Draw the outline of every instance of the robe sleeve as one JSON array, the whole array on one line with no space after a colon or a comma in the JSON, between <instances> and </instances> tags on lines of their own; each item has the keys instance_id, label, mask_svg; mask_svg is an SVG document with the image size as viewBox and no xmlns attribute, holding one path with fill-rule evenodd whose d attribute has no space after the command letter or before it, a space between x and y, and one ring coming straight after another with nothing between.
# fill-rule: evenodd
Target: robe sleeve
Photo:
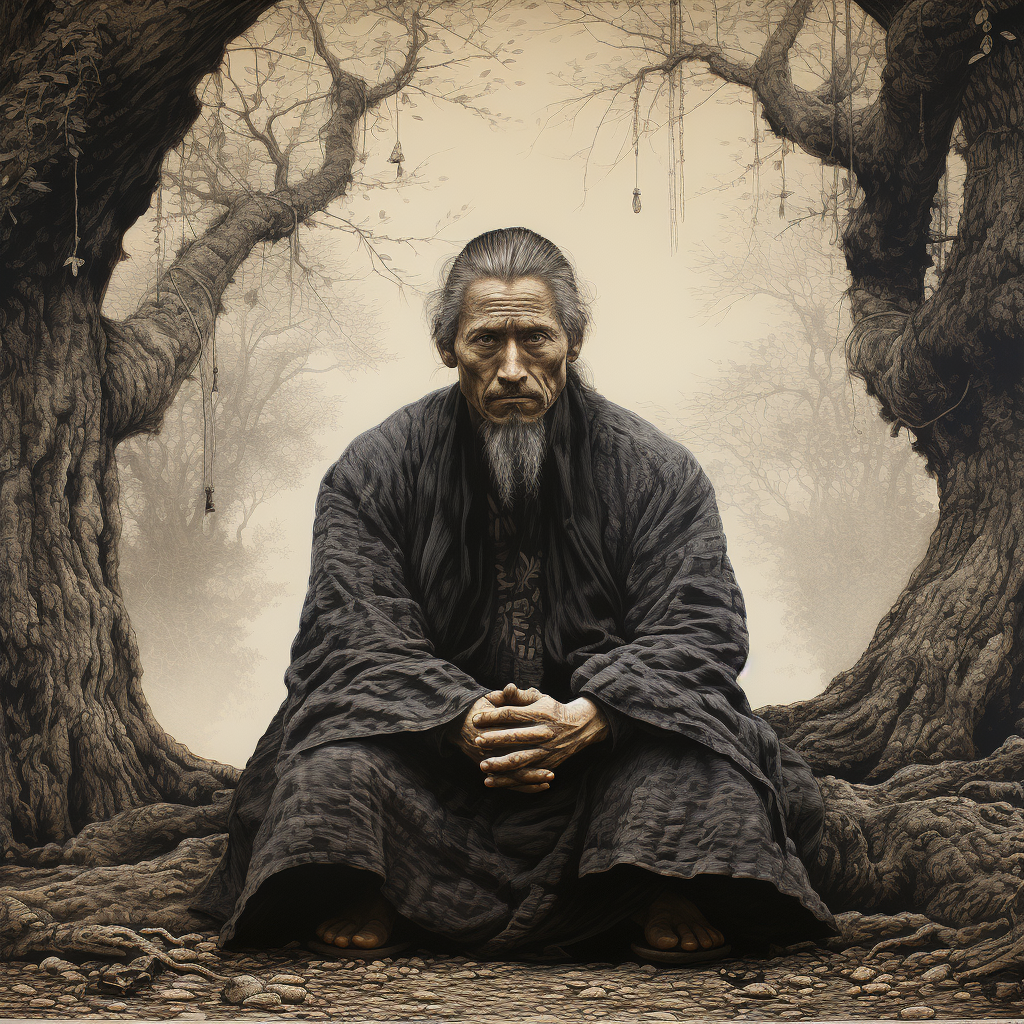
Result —
<instances>
[{"instance_id":1,"label":"robe sleeve","mask_svg":"<svg viewBox=\"0 0 1024 1024\"><path fill-rule=\"evenodd\" d=\"M574 694L588 696L644 729L664 730L691 739L727 757L748 774L773 813L778 835L784 843L785 796L778 737L765 721L754 715L737 678L749 651L743 599L726 552L724 532L711 482L690 452L682 448L651 473L653 478L622 559L625 635L627 642L608 651L592 655L575 668L570 683Z\"/></svg>"},{"instance_id":2,"label":"robe sleeve","mask_svg":"<svg viewBox=\"0 0 1024 1024\"><path fill-rule=\"evenodd\" d=\"M421 605L414 599L406 580L402 517L404 479L399 455L377 437L366 435L354 442L323 480L316 503L310 580L285 680L287 688L283 752L292 753L337 740L411 732L424 733L427 743L440 743L443 725L454 720L488 689L435 652Z\"/></svg>"}]
</instances>

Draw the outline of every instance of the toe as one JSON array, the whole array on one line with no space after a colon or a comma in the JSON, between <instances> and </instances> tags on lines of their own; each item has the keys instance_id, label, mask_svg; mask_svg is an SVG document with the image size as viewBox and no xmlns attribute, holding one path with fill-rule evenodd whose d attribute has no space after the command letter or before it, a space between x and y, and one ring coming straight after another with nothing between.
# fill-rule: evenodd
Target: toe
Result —
<instances>
[{"instance_id":1,"label":"toe","mask_svg":"<svg viewBox=\"0 0 1024 1024\"><path fill-rule=\"evenodd\" d=\"M667 916L655 915L648 919L645 929L645 939L650 947L660 949L670 949L676 946L679 940Z\"/></svg>"},{"instance_id":2,"label":"toe","mask_svg":"<svg viewBox=\"0 0 1024 1024\"><path fill-rule=\"evenodd\" d=\"M383 944L388 935L388 927L384 922L377 920L370 920L352 936L352 945L362 948L374 948Z\"/></svg>"},{"instance_id":3,"label":"toe","mask_svg":"<svg viewBox=\"0 0 1024 1024\"><path fill-rule=\"evenodd\" d=\"M327 931L326 941L342 948L349 946L352 936L357 929L357 925L350 921L341 921Z\"/></svg>"}]
</instances>

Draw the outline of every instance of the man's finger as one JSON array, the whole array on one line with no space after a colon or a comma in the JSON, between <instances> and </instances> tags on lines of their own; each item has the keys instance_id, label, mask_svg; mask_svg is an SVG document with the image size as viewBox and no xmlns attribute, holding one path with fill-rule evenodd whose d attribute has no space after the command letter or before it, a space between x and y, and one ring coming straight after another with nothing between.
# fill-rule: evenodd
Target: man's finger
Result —
<instances>
[{"instance_id":1,"label":"man's finger","mask_svg":"<svg viewBox=\"0 0 1024 1024\"><path fill-rule=\"evenodd\" d=\"M487 775L484 781L489 787L502 788L514 788L520 785L537 785L550 783L554 778L554 773L547 769L526 768L498 775Z\"/></svg>"},{"instance_id":2,"label":"man's finger","mask_svg":"<svg viewBox=\"0 0 1024 1024\"><path fill-rule=\"evenodd\" d=\"M472 724L478 728L484 728L503 725L526 724L535 724L537 720L537 713L528 707L508 706L489 711L482 711L473 716Z\"/></svg>"},{"instance_id":3,"label":"man's finger","mask_svg":"<svg viewBox=\"0 0 1024 1024\"><path fill-rule=\"evenodd\" d=\"M480 770L490 773L502 773L525 767L546 756L548 751L538 748L514 751L497 757L490 757L480 762Z\"/></svg>"},{"instance_id":4,"label":"man's finger","mask_svg":"<svg viewBox=\"0 0 1024 1024\"><path fill-rule=\"evenodd\" d=\"M511 746L521 747L538 745L554 738L555 734L554 729L546 723L527 727L506 729L495 729L477 737L475 741L476 745L485 750Z\"/></svg>"},{"instance_id":5,"label":"man's finger","mask_svg":"<svg viewBox=\"0 0 1024 1024\"><path fill-rule=\"evenodd\" d=\"M497 706L526 706L540 699L544 695L536 688L521 689L514 683L509 683L501 690L492 691L485 695L487 700Z\"/></svg>"}]
</instances>

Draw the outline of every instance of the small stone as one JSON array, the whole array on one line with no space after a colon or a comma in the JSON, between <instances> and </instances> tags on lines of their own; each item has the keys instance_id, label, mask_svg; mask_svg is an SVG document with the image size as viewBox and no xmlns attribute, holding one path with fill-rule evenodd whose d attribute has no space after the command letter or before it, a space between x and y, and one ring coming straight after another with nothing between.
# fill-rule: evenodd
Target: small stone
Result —
<instances>
[{"instance_id":1,"label":"small stone","mask_svg":"<svg viewBox=\"0 0 1024 1024\"><path fill-rule=\"evenodd\" d=\"M105 1010L106 1009L112 1012L122 1012L128 1009L127 1003L116 1001L106 1004Z\"/></svg>"},{"instance_id":2,"label":"small stone","mask_svg":"<svg viewBox=\"0 0 1024 1024\"><path fill-rule=\"evenodd\" d=\"M216 952L219 948L216 942L212 941L203 941L196 944L195 948L200 951L209 952Z\"/></svg>"},{"instance_id":3,"label":"small stone","mask_svg":"<svg viewBox=\"0 0 1024 1024\"><path fill-rule=\"evenodd\" d=\"M77 1003L79 1000L76 995L69 993L64 993L64 994L57 996L57 1001L64 1004Z\"/></svg>"},{"instance_id":4,"label":"small stone","mask_svg":"<svg viewBox=\"0 0 1024 1024\"><path fill-rule=\"evenodd\" d=\"M894 976L892 974L884 973L876 976L873 980L876 983L890 983L894 980Z\"/></svg>"},{"instance_id":5,"label":"small stone","mask_svg":"<svg viewBox=\"0 0 1024 1024\"><path fill-rule=\"evenodd\" d=\"M439 998L437 994L429 990L421 989L416 989L411 994L411 998L417 1001L426 1002L433 1002L438 1000Z\"/></svg>"},{"instance_id":6,"label":"small stone","mask_svg":"<svg viewBox=\"0 0 1024 1024\"><path fill-rule=\"evenodd\" d=\"M761 982L757 982L743 987L742 994L752 998L763 999L775 998L778 994L777 988L769 984Z\"/></svg>"},{"instance_id":7,"label":"small stone","mask_svg":"<svg viewBox=\"0 0 1024 1024\"><path fill-rule=\"evenodd\" d=\"M640 969L642 973L647 974L657 974L657 967L652 964L643 964Z\"/></svg>"},{"instance_id":8,"label":"small stone","mask_svg":"<svg viewBox=\"0 0 1024 1024\"><path fill-rule=\"evenodd\" d=\"M797 991L799 995L814 995L815 989L809 986L809 987L800 988Z\"/></svg>"},{"instance_id":9,"label":"small stone","mask_svg":"<svg viewBox=\"0 0 1024 1024\"><path fill-rule=\"evenodd\" d=\"M799 1010L787 1010L782 1012L779 1016L788 1019L794 1019L803 1017L804 1015L803 1011Z\"/></svg>"},{"instance_id":10,"label":"small stone","mask_svg":"<svg viewBox=\"0 0 1024 1024\"><path fill-rule=\"evenodd\" d=\"M856 996L861 995L863 991L860 986L852 986L845 990L843 994L850 996Z\"/></svg>"},{"instance_id":11,"label":"small stone","mask_svg":"<svg viewBox=\"0 0 1024 1024\"><path fill-rule=\"evenodd\" d=\"M19 983L11 986L11 991L20 995L36 995L36 989L23 983Z\"/></svg>"},{"instance_id":12,"label":"small stone","mask_svg":"<svg viewBox=\"0 0 1024 1024\"><path fill-rule=\"evenodd\" d=\"M169 1001L187 1001L195 998L195 993L186 989L165 989L154 992L154 996Z\"/></svg>"},{"instance_id":13,"label":"small stone","mask_svg":"<svg viewBox=\"0 0 1024 1024\"><path fill-rule=\"evenodd\" d=\"M952 997L954 1000L963 1001L971 999L970 993L963 991L959 991L954 993Z\"/></svg>"},{"instance_id":14,"label":"small stone","mask_svg":"<svg viewBox=\"0 0 1024 1024\"><path fill-rule=\"evenodd\" d=\"M69 970L61 972L62 978L74 984L82 983L87 981L86 976L77 970Z\"/></svg>"},{"instance_id":15,"label":"small stone","mask_svg":"<svg viewBox=\"0 0 1024 1024\"><path fill-rule=\"evenodd\" d=\"M870 995L879 995L884 994L890 991L891 986L886 983L871 982L864 985L863 988L863 992Z\"/></svg>"},{"instance_id":16,"label":"small stone","mask_svg":"<svg viewBox=\"0 0 1024 1024\"><path fill-rule=\"evenodd\" d=\"M262 982L250 975L238 975L227 982L222 990L222 994L225 1001L233 1005L241 1005L249 997L262 992L264 987Z\"/></svg>"},{"instance_id":17,"label":"small stone","mask_svg":"<svg viewBox=\"0 0 1024 1024\"><path fill-rule=\"evenodd\" d=\"M201 942L205 941L206 937L198 933L189 933L178 938L185 945L194 946Z\"/></svg>"},{"instance_id":18,"label":"small stone","mask_svg":"<svg viewBox=\"0 0 1024 1024\"><path fill-rule=\"evenodd\" d=\"M1017 982L997 982L995 986L995 998L998 1000L1005 1000L1014 999L1019 993L1019 986Z\"/></svg>"},{"instance_id":19,"label":"small stone","mask_svg":"<svg viewBox=\"0 0 1024 1024\"><path fill-rule=\"evenodd\" d=\"M676 1014L668 1011L650 1011L642 1015L646 1018L654 1020L659 1020L674 1021L679 1019Z\"/></svg>"},{"instance_id":20,"label":"small stone","mask_svg":"<svg viewBox=\"0 0 1024 1024\"><path fill-rule=\"evenodd\" d=\"M925 1005L918 1004L900 1008L899 1013L900 1019L918 1020L929 1019L935 1017L935 1009Z\"/></svg>"},{"instance_id":21,"label":"small stone","mask_svg":"<svg viewBox=\"0 0 1024 1024\"><path fill-rule=\"evenodd\" d=\"M580 998L588 999L605 998L608 994L605 988L594 986L582 989L578 994Z\"/></svg>"},{"instance_id":22,"label":"small stone","mask_svg":"<svg viewBox=\"0 0 1024 1024\"><path fill-rule=\"evenodd\" d=\"M270 978L268 985L305 986L305 979L301 976L294 974L277 974Z\"/></svg>"},{"instance_id":23,"label":"small stone","mask_svg":"<svg viewBox=\"0 0 1024 1024\"><path fill-rule=\"evenodd\" d=\"M857 982L864 982L869 981L874 978L877 972L870 968L862 965L850 973L850 979Z\"/></svg>"},{"instance_id":24,"label":"small stone","mask_svg":"<svg viewBox=\"0 0 1024 1024\"><path fill-rule=\"evenodd\" d=\"M822 965L816 967L812 969L812 973L822 974L825 973L829 973L832 969L826 965Z\"/></svg>"},{"instance_id":25,"label":"small stone","mask_svg":"<svg viewBox=\"0 0 1024 1024\"><path fill-rule=\"evenodd\" d=\"M57 1002L53 999L44 997L39 997L29 1000L28 1006L36 1008L47 1008L55 1006Z\"/></svg>"},{"instance_id":26,"label":"small stone","mask_svg":"<svg viewBox=\"0 0 1024 1024\"><path fill-rule=\"evenodd\" d=\"M200 958L199 954L196 950L185 948L175 948L167 951L167 956L176 962L191 962Z\"/></svg>"},{"instance_id":27,"label":"small stone","mask_svg":"<svg viewBox=\"0 0 1024 1024\"><path fill-rule=\"evenodd\" d=\"M269 1009L281 1005L283 1001L280 995L275 992L269 992L263 991L251 995L244 999L241 1005L246 1006L251 1006L263 1009Z\"/></svg>"},{"instance_id":28,"label":"small stone","mask_svg":"<svg viewBox=\"0 0 1024 1024\"><path fill-rule=\"evenodd\" d=\"M303 987L293 985L275 984L268 984L266 991L278 993L284 1003L294 1004L301 1003L305 1000L307 993Z\"/></svg>"},{"instance_id":29,"label":"small stone","mask_svg":"<svg viewBox=\"0 0 1024 1024\"><path fill-rule=\"evenodd\" d=\"M792 975L785 978L786 983L795 988L803 988L811 985L812 981L810 977L803 975Z\"/></svg>"},{"instance_id":30,"label":"small stone","mask_svg":"<svg viewBox=\"0 0 1024 1024\"><path fill-rule=\"evenodd\" d=\"M71 963L56 956L52 956L44 959L40 962L39 967L41 970L56 974L59 974L65 971L78 971L77 965Z\"/></svg>"},{"instance_id":31,"label":"small stone","mask_svg":"<svg viewBox=\"0 0 1024 1024\"><path fill-rule=\"evenodd\" d=\"M925 982L932 983L941 981L948 977L951 971L950 964L941 964L924 971L920 976L921 980Z\"/></svg>"},{"instance_id":32,"label":"small stone","mask_svg":"<svg viewBox=\"0 0 1024 1024\"><path fill-rule=\"evenodd\" d=\"M454 972L449 976L453 979L471 979L477 977L477 973L472 970L460 970Z\"/></svg>"}]
</instances>

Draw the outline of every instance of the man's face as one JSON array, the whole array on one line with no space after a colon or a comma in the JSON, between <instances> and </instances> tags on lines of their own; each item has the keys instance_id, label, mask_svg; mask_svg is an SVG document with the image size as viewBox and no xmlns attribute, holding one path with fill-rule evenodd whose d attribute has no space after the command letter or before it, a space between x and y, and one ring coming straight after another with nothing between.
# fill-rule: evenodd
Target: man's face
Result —
<instances>
[{"instance_id":1,"label":"man's face","mask_svg":"<svg viewBox=\"0 0 1024 1024\"><path fill-rule=\"evenodd\" d=\"M553 296L546 282L528 276L508 283L492 278L477 279L466 289L458 332L452 352L441 355L446 365L458 368L461 389L471 407L479 416L497 424L517 416L527 421L539 419L555 401L565 385L567 362L576 360L580 345L571 346L558 318Z\"/></svg>"}]
</instances>

